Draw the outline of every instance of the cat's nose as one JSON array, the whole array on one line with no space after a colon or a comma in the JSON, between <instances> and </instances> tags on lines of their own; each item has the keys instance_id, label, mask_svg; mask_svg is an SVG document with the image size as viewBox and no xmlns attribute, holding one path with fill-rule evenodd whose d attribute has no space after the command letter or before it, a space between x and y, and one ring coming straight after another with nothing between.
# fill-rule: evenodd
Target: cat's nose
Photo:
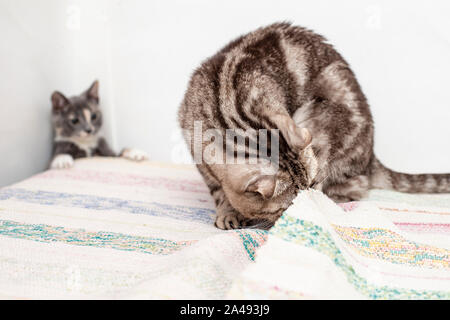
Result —
<instances>
[{"instance_id":1,"label":"cat's nose","mask_svg":"<svg viewBox=\"0 0 450 320\"><path fill-rule=\"evenodd\" d=\"M88 128L89 129L85 129L85 132L89 134L92 133L92 129Z\"/></svg>"}]
</instances>

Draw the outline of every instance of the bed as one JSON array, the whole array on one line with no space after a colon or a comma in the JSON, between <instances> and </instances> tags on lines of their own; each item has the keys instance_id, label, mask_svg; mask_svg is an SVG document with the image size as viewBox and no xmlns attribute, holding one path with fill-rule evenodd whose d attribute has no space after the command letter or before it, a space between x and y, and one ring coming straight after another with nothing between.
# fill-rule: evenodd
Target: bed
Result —
<instances>
[{"instance_id":1,"label":"bed","mask_svg":"<svg viewBox=\"0 0 450 320\"><path fill-rule=\"evenodd\" d=\"M48 170L16 184L0 189L0 298L11 299L267 299L275 298L290 299L450 299L450 195L411 195L375 190L363 201L336 205L321 193L314 191L304 191L271 230L246 229L224 231L214 228L214 204L208 190L194 166L147 162L137 163L118 158L91 158L76 160L74 168L66 170Z\"/></svg>"}]
</instances>

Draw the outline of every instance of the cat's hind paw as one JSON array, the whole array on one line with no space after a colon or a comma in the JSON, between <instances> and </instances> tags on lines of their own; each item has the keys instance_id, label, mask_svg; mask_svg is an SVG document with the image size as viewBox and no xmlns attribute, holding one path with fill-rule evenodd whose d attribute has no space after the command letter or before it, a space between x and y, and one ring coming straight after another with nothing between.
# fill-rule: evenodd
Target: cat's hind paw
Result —
<instances>
[{"instance_id":1,"label":"cat's hind paw","mask_svg":"<svg viewBox=\"0 0 450 320\"><path fill-rule=\"evenodd\" d=\"M148 154L144 151L137 149L129 148L127 148L123 150L121 154L121 157L134 161L139 161L148 160Z\"/></svg>"},{"instance_id":2,"label":"cat's hind paw","mask_svg":"<svg viewBox=\"0 0 450 320\"><path fill-rule=\"evenodd\" d=\"M60 154L56 156L55 156L52 161L50 165L50 168L53 169L65 169L73 167L74 163L74 161L71 155L67 154Z\"/></svg>"}]
</instances>

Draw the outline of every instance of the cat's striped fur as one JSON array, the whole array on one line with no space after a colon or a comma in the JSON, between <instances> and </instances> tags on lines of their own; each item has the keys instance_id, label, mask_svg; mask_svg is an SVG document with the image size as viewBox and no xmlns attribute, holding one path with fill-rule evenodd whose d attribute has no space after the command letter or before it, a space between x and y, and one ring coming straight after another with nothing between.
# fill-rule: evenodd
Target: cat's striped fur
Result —
<instances>
[{"instance_id":1,"label":"cat's striped fur","mask_svg":"<svg viewBox=\"0 0 450 320\"><path fill-rule=\"evenodd\" d=\"M186 139L191 148L196 138L190 139L195 121L202 121L202 131L213 128L224 132L227 128L279 129L279 167L276 171L259 164L197 164L215 200L217 208L216 226L223 229L237 228L250 219L264 219L274 222L288 206L300 190L312 187L320 190L336 200L357 200L364 196L369 188L386 188L406 192L421 193L450 192L450 174L433 174L415 175L393 172L382 165L373 154L373 140L374 130L372 118L367 101L352 71L346 62L323 37L303 28L284 23L278 23L254 31L233 41L212 57L206 60L193 74L179 112L179 123L186 133ZM206 141L198 141L205 147Z\"/></svg>"}]
</instances>

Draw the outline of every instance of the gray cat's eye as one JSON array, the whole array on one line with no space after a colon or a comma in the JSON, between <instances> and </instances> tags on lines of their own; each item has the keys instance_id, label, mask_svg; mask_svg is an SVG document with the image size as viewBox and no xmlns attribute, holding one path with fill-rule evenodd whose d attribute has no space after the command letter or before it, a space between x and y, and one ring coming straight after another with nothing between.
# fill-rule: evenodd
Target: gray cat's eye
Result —
<instances>
[{"instance_id":1,"label":"gray cat's eye","mask_svg":"<svg viewBox=\"0 0 450 320\"><path fill-rule=\"evenodd\" d=\"M71 123L75 125L79 122L78 118L73 118L72 120L71 118Z\"/></svg>"}]
</instances>

